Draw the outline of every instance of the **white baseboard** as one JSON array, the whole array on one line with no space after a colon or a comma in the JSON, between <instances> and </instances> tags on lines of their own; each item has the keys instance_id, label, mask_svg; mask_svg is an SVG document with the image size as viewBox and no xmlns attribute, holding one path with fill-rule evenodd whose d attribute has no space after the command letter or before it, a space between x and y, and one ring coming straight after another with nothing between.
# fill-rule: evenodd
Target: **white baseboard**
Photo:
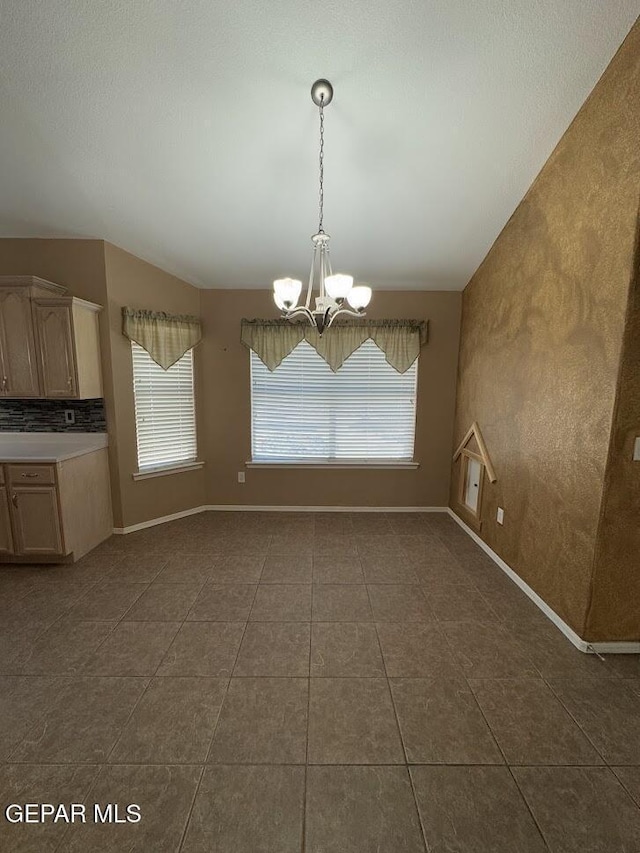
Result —
<instances>
[{"instance_id":1,"label":"white baseboard","mask_svg":"<svg viewBox=\"0 0 640 853\"><path fill-rule=\"evenodd\" d=\"M404 507L393 506L389 507L369 506L284 506L262 505L208 505L203 508L210 511L239 511L262 512L312 512L316 513L327 512L336 513L340 512L399 513L430 513L434 512L447 513L447 507L430 507L416 506Z\"/></svg>"},{"instance_id":2,"label":"white baseboard","mask_svg":"<svg viewBox=\"0 0 640 853\"><path fill-rule=\"evenodd\" d=\"M614 641L610 642L597 642L589 645L590 650L598 654L640 654L640 642L628 641Z\"/></svg>"},{"instance_id":3,"label":"white baseboard","mask_svg":"<svg viewBox=\"0 0 640 853\"><path fill-rule=\"evenodd\" d=\"M640 654L640 642L601 642L591 643L582 639L535 591L455 513L451 508L447 508L447 512L452 518L501 569L536 605L559 630L569 639L576 648L585 653L608 654Z\"/></svg>"},{"instance_id":4,"label":"white baseboard","mask_svg":"<svg viewBox=\"0 0 640 853\"><path fill-rule=\"evenodd\" d=\"M191 509L156 518L130 526L112 529L115 535L124 535L171 521L207 511L283 512L366 512L407 513L448 513L448 507L381 507L325 506L303 506L241 505L203 505Z\"/></svg>"},{"instance_id":5,"label":"white baseboard","mask_svg":"<svg viewBox=\"0 0 640 853\"><path fill-rule=\"evenodd\" d=\"M204 506L200 506L143 522L125 527L113 529L113 533L117 535L124 535L144 529L159 525L168 522L203 512L208 508Z\"/></svg>"}]
</instances>

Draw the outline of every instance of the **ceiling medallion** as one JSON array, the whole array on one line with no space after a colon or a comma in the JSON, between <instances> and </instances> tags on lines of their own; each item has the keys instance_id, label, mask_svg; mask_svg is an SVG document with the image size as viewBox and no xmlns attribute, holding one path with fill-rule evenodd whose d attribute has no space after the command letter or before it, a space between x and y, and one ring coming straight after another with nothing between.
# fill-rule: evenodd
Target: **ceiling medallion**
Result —
<instances>
[{"instance_id":1,"label":"ceiling medallion","mask_svg":"<svg viewBox=\"0 0 640 853\"><path fill-rule=\"evenodd\" d=\"M329 250L329 236L323 229L324 179L324 109L333 100L333 88L329 80L319 79L311 87L311 98L319 110L320 129L319 140L319 225L317 233L312 236L313 252L307 292L304 304L299 302L302 289L302 281L290 278L279 279L273 282L274 301L286 319L304 317L315 327L321 336L338 315L347 315L361 317L372 296L371 288L363 285L353 286L353 276L332 272ZM319 292L311 309L311 302L316 280ZM345 299L349 306L345 308Z\"/></svg>"}]
</instances>

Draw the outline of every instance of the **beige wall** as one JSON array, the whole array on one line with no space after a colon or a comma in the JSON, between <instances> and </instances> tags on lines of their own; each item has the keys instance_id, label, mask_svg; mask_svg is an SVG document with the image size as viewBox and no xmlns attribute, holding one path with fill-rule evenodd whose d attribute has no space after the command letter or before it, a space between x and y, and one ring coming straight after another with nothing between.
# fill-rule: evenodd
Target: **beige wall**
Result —
<instances>
[{"instance_id":1,"label":"beige wall","mask_svg":"<svg viewBox=\"0 0 640 853\"><path fill-rule=\"evenodd\" d=\"M114 403L112 421L110 425L110 441L115 442L119 490L118 499L114 501L114 522L116 526L128 526L202 505L204 501L204 473L202 469L166 476L134 481L132 475L137 469L137 458L131 348L130 342L122 335L122 306L168 312L200 315L200 290L111 244L105 242L104 246L112 372L110 378ZM200 372L201 362L196 348L196 397L201 400ZM202 449L202 419L198 417L200 449Z\"/></svg>"},{"instance_id":2,"label":"beige wall","mask_svg":"<svg viewBox=\"0 0 640 853\"><path fill-rule=\"evenodd\" d=\"M392 506L445 506L449 483L461 293L422 292L376 293L368 316L429 319L430 338L420 357L415 459L421 463L418 470L247 470L245 486L237 484L237 475L251 455L249 353L240 343L241 317L274 317L277 313L269 291L201 291L118 248L98 240L23 240L0 240L0 274L35 274L67 286L72 293L105 306L100 318L105 396L109 434L114 524L120 528L206 504ZM206 461L205 469L138 481L131 479L137 468L134 406L130 344L121 334L121 310L123 306L203 316L204 341L195 350L199 456Z\"/></svg>"},{"instance_id":3,"label":"beige wall","mask_svg":"<svg viewBox=\"0 0 640 853\"><path fill-rule=\"evenodd\" d=\"M154 518L202 505L204 501L204 473L197 471L134 482L131 475L137 468L135 421L130 344L121 333L121 309L123 305L169 312L199 314L200 291L186 283L112 245L100 240L46 239L0 239L0 274L36 275L67 287L72 294L102 305L100 328L105 404L108 425L112 499L115 527L128 526ZM198 361L196 356L196 381L199 382Z\"/></svg>"},{"instance_id":4,"label":"beige wall","mask_svg":"<svg viewBox=\"0 0 640 853\"><path fill-rule=\"evenodd\" d=\"M115 420L112 387L109 380L111 373L111 355L109 321L107 305L104 242L100 240L16 238L0 238L0 275L35 275L66 287L72 295L83 298L103 306L99 316L100 341L106 414L109 433L109 452L112 499L114 507L114 519L119 511L119 488L117 450L114 429Z\"/></svg>"},{"instance_id":5,"label":"beige wall","mask_svg":"<svg viewBox=\"0 0 640 853\"><path fill-rule=\"evenodd\" d=\"M368 314L369 318L397 317L429 320L429 342L421 352L418 374L419 383L415 457L421 464L418 470L329 470L247 469L245 486L237 483L237 474L251 457L249 351L240 344L240 322L243 317L275 317L277 313L269 291L208 290L202 292L202 313L205 335L199 354L203 377L203 401L206 432L201 446L208 461L206 473L207 503L236 505L339 506L443 506L447 503L453 419L461 294L438 292L375 292Z\"/></svg>"},{"instance_id":6,"label":"beige wall","mask_svg":"<svg viewBox=\"0 0 640 853\"><path fill-rule=\"evenodd\" d=\"M486 485L480 536L583 637L592 593L592 576L629 288L632 276L640 178L640 27L636 25L464 292L455 435L459 441L473 420L479 423L498 475L496 485ZM617 632L615 612L593 607L592 639L609 639ZM505 526L496 525L496 506L505 507ZM606 596L608 581L603 567L598 589ZM451 499L453 507L458 469L455 465ZM627 618L625 630L637 633ZM640 595L631 606L640 608Z\"/></svg>"}]
</instances>

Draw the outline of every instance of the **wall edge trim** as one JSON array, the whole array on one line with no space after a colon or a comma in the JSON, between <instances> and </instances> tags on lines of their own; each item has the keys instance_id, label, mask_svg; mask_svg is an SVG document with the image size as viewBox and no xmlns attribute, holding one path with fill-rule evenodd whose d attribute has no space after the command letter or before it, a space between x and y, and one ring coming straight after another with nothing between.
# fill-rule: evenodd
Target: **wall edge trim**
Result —
<instances>
[{"instance_id":1,"label":"wall edge trim","mask_svg":"<svg viewBox=\"0 0 640 853\"><path fill-rule=\"evenodd\" d=\"M576 648L583 653L610 654L640 654L640 642L628 642L620 641L591 643L581 638L531 587L458 516L451 508L447 506L447 512L451 517L498 566L533 602L550 621L555 625Z\"/></svg>"}]
</instances>

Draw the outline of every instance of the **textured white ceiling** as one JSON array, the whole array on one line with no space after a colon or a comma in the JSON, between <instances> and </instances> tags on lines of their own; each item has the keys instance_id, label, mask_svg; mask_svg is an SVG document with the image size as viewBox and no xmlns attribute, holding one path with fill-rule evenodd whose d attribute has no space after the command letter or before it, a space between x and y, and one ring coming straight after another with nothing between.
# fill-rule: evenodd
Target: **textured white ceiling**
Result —
<instances>
[{"instance_id":1,"label":"textured white ceiling","mask_svg":"<svg viewBox=\"0 0 640 853\"><path fill-rule=\"evenodd\" d=\"M325 228L332 236L333 267L384 288L462 289L640 13L640 0L437 0L269 0L0 0L0 236L86 236L106 239L200 286L265 288L280 275L306 276L317 218L317 112L308 95L312 80L325 75L335 84L335 100L326 112Z\"/></svg>"}]
</instances>

